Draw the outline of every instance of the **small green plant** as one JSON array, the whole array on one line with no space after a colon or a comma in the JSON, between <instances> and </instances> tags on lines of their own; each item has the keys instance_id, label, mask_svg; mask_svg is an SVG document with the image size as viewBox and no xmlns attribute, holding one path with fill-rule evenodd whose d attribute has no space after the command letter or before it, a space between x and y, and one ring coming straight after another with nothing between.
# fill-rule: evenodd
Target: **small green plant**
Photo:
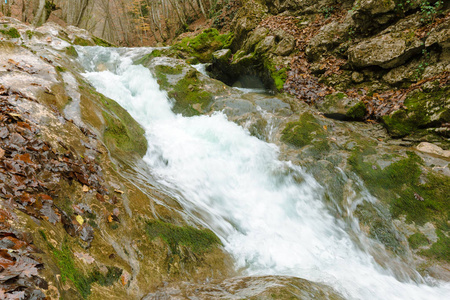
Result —
<instances>
[{"instance_id":1,"label":"small green plant","mask_svg":"<svg viewBox=\"0 0 450 300\"><path fill-rule=\"evenodd\" d=\"M324 6L326 7L322 7L319 11L323 14L323 16L326 18L330 17L334 11L336 9L332 6Z\"/></svg>"},{"instance_id":2,"label":"small green plant","mask_svg":"<svg viewBox=\"0 0 450 300\"><path fill-rule=\"evenodd\" d=\"M397 11L400 12L404 13L405 12L414 6L414 4L412 0L404 0L397 3Z\"/></svg>"},{"instance_id":3,"label":"small green plant","mask_svg":"<svg viewBox=\"0 0 450 300\"><path fill-rule=\"evenodd\" d=\"M443 0L436 1L433 5L427 0L420 2L420 9L422 17L421 16L421 21L427 23L432 23L434 20L436 16L440 11L440 9L443 3Z\"/></svg>"},{"instance_id":4,"label":"small green plant","mask_svg":"<svg viewBox=\"0 0 450 300\"><path fill-rule=\"evenodd\" d=\"M348 31L348 41L352 41L352 40L354 37L356 33L356 31L354 27L350 27Z\"/></svg>"},{"instance_id":5,"label":"small green plant","mask_svg":"<svg viewBox=\"0 0 450 300\"><path fill-rule=\"evenodd\" d=\"M423 49L422 51L423 59L419 64L415 71L415 75L414 78L416 81L420 80L425 70L429 65L428 60L429 62L430 56L430 54L427 49Z\"/></svg>"}]
</instances>

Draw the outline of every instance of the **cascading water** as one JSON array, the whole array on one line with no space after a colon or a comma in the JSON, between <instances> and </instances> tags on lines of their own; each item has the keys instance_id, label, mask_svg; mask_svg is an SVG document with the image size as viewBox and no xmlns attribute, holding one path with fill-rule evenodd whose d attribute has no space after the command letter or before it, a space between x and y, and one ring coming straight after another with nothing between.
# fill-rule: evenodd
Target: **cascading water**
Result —
<instances>
[{"instance_id":1,"label":"cascading water","mask_svg":"<svg viewBox=\"0 0 450 300\"><path fill-rule=\"evenodd\" d=\"M132 63L132 59L148 49L109 49L97 47L79 47L79 60L86 69L85 76L98 91L115 100L126 109L145 129L149 146L145 159L162 189L174 196L192 217L215 232L222 240L226 250L235 258L237 267L250 275L290 275L328 284L350 299L444 299L450 295L450 284L440 283L433 286L411 280L400 281L393 276L392 272L379 266L370 255L356 246L346 231L343 223L329 214L322 199L323 189L314 179L298 167L278 159L278 148L249 135L244 129L229 121L224 114L218 113L208 116L185 117L172 113L171 104L165 92L159 90L159 86L148 69ZM108 69L99 73L95 68L100 64Z\"/></svg>"}]
</instances>

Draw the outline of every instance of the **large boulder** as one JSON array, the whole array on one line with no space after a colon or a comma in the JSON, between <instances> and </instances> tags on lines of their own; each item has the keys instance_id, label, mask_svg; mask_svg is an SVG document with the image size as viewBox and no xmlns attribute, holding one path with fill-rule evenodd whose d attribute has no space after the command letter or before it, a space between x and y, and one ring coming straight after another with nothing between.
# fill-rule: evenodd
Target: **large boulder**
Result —
<instances>
[{"instance_id":1,"label":"large boulder","mask_svg":"<svg viewBox=\"0 0 450 300\"><path fill-rule=\"evenodd\" d=\"M419 53L424 47L423 43L420 39L416 37L413 30L403 32L393 32L376 36L363 41L349 48L348 52L349 56L349 61L352 66L356 68L362 68L372 66L379 66L387 69L399 66L404 63L415 54Z\"/></svg>"},{"instance_id":2,"label":"large boulder","mask_svg":"<svg viewBox=\"0 0 450 300\"><path fill-rule=\"evenodd\" d=\"M417 90L410 93L405 100L404 104L405 108L395 111L391 115L383 117L383 121L391 136L396 137L401 137L412 134L418 134L422 135L431 132L446 137L450 137L450 130L445 124L450 123L450 99L449 88L440 88L437 86L430 90L425 91Z\"/></svg>"}]
</instances>

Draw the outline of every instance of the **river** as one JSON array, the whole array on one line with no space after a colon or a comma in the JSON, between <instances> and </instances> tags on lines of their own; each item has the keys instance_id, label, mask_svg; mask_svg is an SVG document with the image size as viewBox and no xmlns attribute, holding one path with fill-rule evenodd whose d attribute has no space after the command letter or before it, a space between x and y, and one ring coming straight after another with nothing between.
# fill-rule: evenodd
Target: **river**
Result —
<instances>
[{"instance_id":1,"label":"river","mask_svg":"<svg viewBox=\"0 0 450 300\"><path fill-rule=\"evenodd\" d=\"M279 150L276 145L262 141L250 135L246 130L232 122L221 112L201 116L185 117L172 113L172 104L165 92L160 90L156 80L148 69L140 65L133 65L132 60L150 49L113 49L97 47L78 47L79 61L86 69L84 76L98 91L118 102L144 127L148 144L148 151L144 158L153 176L166 192L175 197L190 216L198 223L213 230L221 239L227 252L234 258L237 269L248 275L289 275L327 284L349 299L444 299L450 296L450 284L434 282L423 278L399 280L389 270L378 265L373 257L354 243L341 220L337 219L328 212L324 199L324 189L316 180L299 167L288 162L279 160ZM106 69L100 72L96 68L100 63Z\"/></svg>"}]
</instances>

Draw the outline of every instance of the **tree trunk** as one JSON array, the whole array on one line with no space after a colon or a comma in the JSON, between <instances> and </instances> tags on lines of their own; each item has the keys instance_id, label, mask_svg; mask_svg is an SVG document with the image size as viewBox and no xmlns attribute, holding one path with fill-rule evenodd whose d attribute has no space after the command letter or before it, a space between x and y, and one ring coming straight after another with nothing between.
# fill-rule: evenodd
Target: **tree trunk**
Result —
<instances>
[{"instance_id":1,"label":"tree trunk","mask_svg":"<svg viewBox=\"0 0 450 300\"><path fill-rule=\"evenodd\" d=\"M45 0L39 0L39 4L37 12L35 16L34 17L32 25L35 27L36 27L42 24L42 20L44 12L45 4Z\"/></svg>"}]
</instances>

